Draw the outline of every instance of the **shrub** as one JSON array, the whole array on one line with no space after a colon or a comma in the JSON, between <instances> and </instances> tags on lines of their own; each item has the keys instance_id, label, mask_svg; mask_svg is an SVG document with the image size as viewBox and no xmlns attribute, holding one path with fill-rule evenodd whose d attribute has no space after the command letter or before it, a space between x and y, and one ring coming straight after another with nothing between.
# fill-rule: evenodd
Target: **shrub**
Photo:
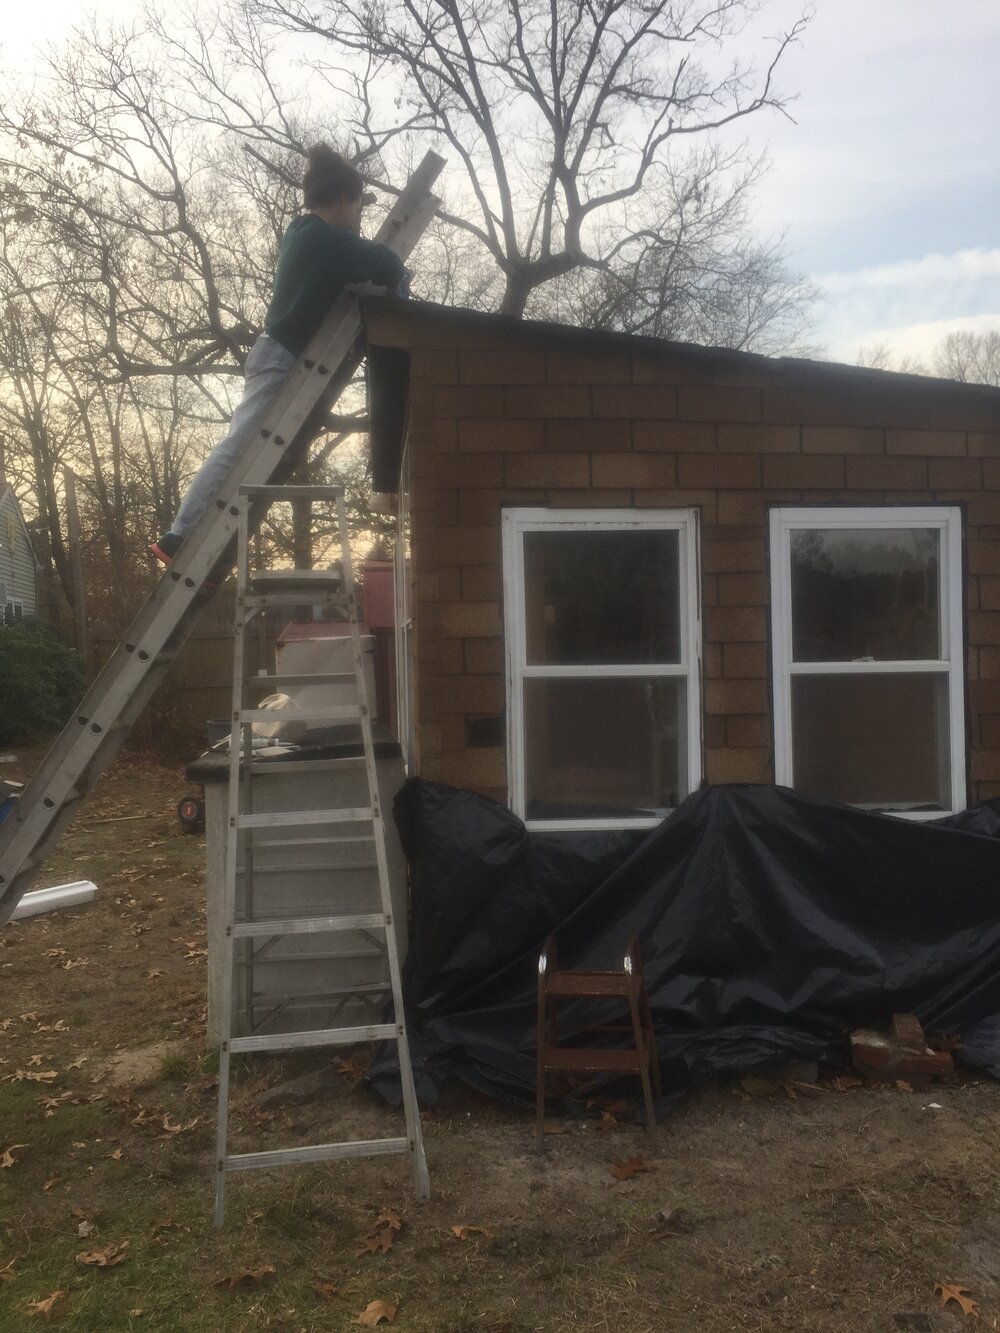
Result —
<instances>
[{"instance_id":1,"label":"shrub","mask_svg":"<svg viewBox=\"0 0 1000 1333\"><path fill-rule=\"evenodd\" d=\"M85 682L84 664L78 654L63 643L49 626L36 619L26 619L10 624L0 624L0 745L35 739L59 727L66 721L82 695Z\"/></svg>"}]
</instances>

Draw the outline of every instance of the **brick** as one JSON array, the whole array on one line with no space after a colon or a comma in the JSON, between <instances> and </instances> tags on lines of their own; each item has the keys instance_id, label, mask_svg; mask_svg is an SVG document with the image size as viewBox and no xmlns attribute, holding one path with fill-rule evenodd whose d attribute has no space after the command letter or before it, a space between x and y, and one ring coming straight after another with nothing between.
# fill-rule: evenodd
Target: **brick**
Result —
<instances>
[{"instance_id":1,"label":"brick","mask_svg":"<svg viewBox=\"0 0 1000 1333\"><path fill-rule=\"evenodd\" d=\"M969 432L967 438L967 448L969 456L982 457L995 457L1000 456L1000 430L991 432Z\"/></svg>"},{"instance_id":2,"label":"brick","mask_svg":"<svg viewBox=\"0 0 1000 1333\"><path fill-rule=\"evenodd\" d=\"M437 583L438 587L437 596L434 600L455 601L461 598L460 570L457 566L451 565L437 572Z\"/></svg>"},{"instance_id":3,"label":"brick","mask_svg":"<svg viewBox=\"0 0 1000 1333\"><path fill-rule=\"evenodd\" d=\"M718 590L718 575L702 573L701 601L702 607L719 605Z\"/></svg>"},{"instance_id":4,"label":"brick","mask_svg":"<svg viewBox=\"0 0 1000 1333\"><path fill-rule=\"evenodd\" d=\"M722 645L718 643L704 643L702 647L702 671L705 679L716 679L722 677ZM720 745L725 742L719 740Z\"/></svg>"},{"instance_id":5,"label":"brick","mask_svg":"<svg viewBox=\"0 0 1000 1333\"><path fill-rule=\"evenodd\" d=\"M773 776L770 749L732 749L728 747L720 750L706 749L706 776L712 785L735 783L769 783L773 781Z\"/></svg>"},{"instance_id":6,"label":"brick","mask_svg":"<svg viewBox=\"0 0 1000 1333\"><path fill-rule=\"evenodd\" d=\"M561 453L552 455L538 454L511 455L505 461L504 469L505 483L512 486L543 487L587 487L590 482L590 455Z\"/></svg>"},{"instance_id":7,"label":"brick","mask_svg":"<svg viewBox=\"0 0 1000 1333\"><path fill-rule=\"evenodd\" d=\"M703 541L702 550L702 565L705 572L714 573L763 570L765 566L765 558L763 533L753 540L747 541Z\"/></svg>"},{"instance_id":8,"label":"brick","mask_svg":"<svg viewBox=\"0 0 1000 1333\"><path fill-rule=\"evenodd\" d=\"M504 707L505 699L504 676L497 675L465 675L443 679L440 688L436 693L437 709L441 714L457 713L464 714L491 713L497 712Z\"/></svg>"},{"instance_id":9,"label":"brick","mask_svg":"<svg viewBox=\"0 0 1000 1333\"><path fill-rule=\"evenodd\" d=\"M1000 460L986 459L982 463L983 479L983 484L986 489L996 491L1000 490Z\"/></svg>"},{"instance_id":10,"label":"brick","mask_svg":"<svg viewBox=\"0 0 1000 1333\"><path fill-rule=\"evenodd\" d=\"M506 756L504 747L492 747L484 749L469 749L453 752L443 752L440 757L439 780L462 790L480 790L485 787L492 788L506 783Z\"/></svg>"},{"instance_id":11,"label":"brick","mask_svg":"<svg viewBox=\"0 0 1000 1333\"><path fill-rule=\"evenodd\" d=\"M1000 542L990 541L968 541L966 545L968 568L969 575L1000 575Z\"/></svg>"},{"instance_id":12,"label":"brick","mask_svg":"<svg viewBox=\"0 0 1000 1333\"><path fill-rule=\"evenodd\" d=\"M985 490L969 493L965 498L968 520L971 527L981 526L1000 528L1000 492ZM981 535L995 538L1000 536L1000 530L995 533L981 533Z\"/></svg>"},{"instance_id":13,"label":"brick","mask_svg":"<svg viewBox=\"0 0 1000 1333\"><path fill-rule=\"evenodd\" d=\"M480 526L459 526L438 531L436 542L438 568L445 568L452 565L498 564L500 559L500 539L498 531Z\"/></svg>"},{"instance_id":14,"label":"brick","mask_svg":"<svg viewBox=\"0 0 1000 1333\"><path fill-rule=\"evenodd\" d=\"M503 477L503 455L499 453L490 454L485 453L442 455L438 458L437 476L440 481L463 489L485 487L501 487Z\"/></svg>"},{"instance_id":15,"label":"brick","mask_svg":"<svg viewBox=\"0 0 1000 1333\"><path fill-rule=\"evenodd\" d=\"M592 389L587 384L542 384L538 385L516 385L505 388L503 392L503 413L508 416L535 418L590 418Z\"/></svg>"},{"instance_id":16,"label":"brick","mask_svg":"<svg viewBox=\"0 0 1000 1333\"><path fill-rule=\"evenodd\" d=\"M430 379L437 383L456 383L458 379L458 354L452 349L423 349L417 348L412 351L410 359L410 371L411 381L417 379Z\"/></svg>"},{"instance_id":17,"label":"brick","mask_svg":"<svg viewBox=\"0 0 1000 1333\"><path fill-rule=\"evenodd\" d=\"M639 420L633 424L633 448L637 451L647 451L709 453L716 450L716 424L711 422L680 422Z\"/></svg>"},{"instance_id":18,"label":"brick","mask_svg":"<svg viewBox=\"0 0 1000 1333\"><path fill-rule=\"evenodd\" d=\"M767 618L765 609L761 607L719 607L705 608L704 633L707 642L767 642Z\"/></svg>"},{"instance_id":19,"label":"brick","mask_svg":"<svg viewBox=\"0 0 1000 1333\"><path fill-rule=\"evenodd\" d=\"M969 643L977 645L1000 644L1000 611L973 611L968 614L968 631Z\"/></svg>"},{"instance_id":20,"label":"brick","mask_svg":"<svg viewBox=\"0 0 1000 1333\"><path fill-rule=\"evenodd\" d=\"M723 660L723 675L729 679L743 679L766 680L768 676L767 646L763 643L753 642L751 643L726 643L722 644Z\"/></svg>"},{"instance_id":21,"label":"brick","mask_svg":"<svg viewBox=\"0 0 1000 1333\"><path fill-rule=\"evenodd\" d=\"M678 482L683 486L702 488L706 487L734 489L757 488L761 485L760 459L752 455L715 454L711 455L683 455L678 458Z\"/></svg>"},{"instance_id":22,"label":"brick","mask_svg":"<svg viewBox=\"0 0 1000 1333\"><path fill-rule=\"evenodd\" d=\"M433 388L433 413L437 417L474 418L500 416L503 412L503 387L438 385Z\"/></svg>"},{"instance_id":23,"label":"brick","mask_svg":"<svg viewBox=\"0 0 1000 1333\"><path fill-rule=\"evenodd\" d=\"M694 509L699 511L703 520L709 522L715 522L716 493L712 490L679 488L662 489L658 488L638 489L634 492L634 504L636 508L659 508L672 510L683 509Z\"/></svg>"},{"instance_id":24,"label":"brick","mask_svg":"<svg viewBox=\"0 0 1000 1333\"><path fill-rule=\"evenodd\" d=\"M789 488L814 488L843 490L845 474L844 460L832 455L805 455L795 456L783 455L779 457L766 457L762 460L764 485L769 487L774 486Z\"/></svg>"},{"instance_id":25,"label":"brick","mask_svg":"<svg viewBox=\"0 0 1000 1333\"><path fill-rule=\"evenodd\" d=\"M744 423L739 425L723 424L718 425L718 447L721 452L740 453L799 453L801 448L800 429L796 426Z\"/></svg>"},{"instance_id":26,"label":"brick","mask_svg":"<svg viewBox=\"0 0 1000 1333\"><path fill-rule=\"evenodd\" d=\"M768 606L770 599L766 572L741 572L723 572L718 575L718 601L721 606ZM761 570L766 569L765 541L762 533L758 546ZM750 570L753 566L747 565L746 570Z\"/></svg>"},{"instance_id":27,"label":"brick","mask_svg":"<svg viewBox=\"0 0 1000 1333\"><path fill-rule=\"evenodd\" d=\"M957 458L966 455L966 435L964 431L935 430L903 430L890 428L886 432L886 448L888 454L933 456Z\"/></svg>"},{"instance_id":28,"label":"brick","mask_svg":"<svg viewBox=\"0 0 1000 1333\"><path fill-rule=\"evenodd\" d=\"M499 602L494 601L474 602L439 602L438 610L440 633L462 638L485 637L494 637L502 632ZM491 705L472 705L468 711L490 711Z\"/></svg>"},{"instance_id":29,"label":"brick","mask_svg":"<svg viewBox=\"0 0 1000 1333\"><path fill-rule=\"evenodd\" d=\"M594 487L628 488L669 487L677 482L677 459L671 454L610 454L594 453L591 458L591 480Z\"/></svg>"},{"instance_id":30,"label":"brick","mask_svg":"<svg viewBox=\"0 0 1000 1333\"><path fill-rule=\"evenodd\" d=\"M996 647L980 647L979 652L980 661L979 665L981 678L987 680L1000 681L1000 646Z\"/></svg>"},{"instance_id":31,"label":"brick","mask_svg":"<svg viewBox=\"0 0 1000 1333\"><path fill-rule=\"evenodd\" d=\"M1000 783L979 783L975 785L974 799L980 801L992 800L1000 797Z\"/></svg>"},{"instance_id":32,"label":"brick","mask_svg":"<svg viewBox=\"0 0 1000 1333\"><path fill-rule=\"evenodd\" d=\"M967 693L970 709L975 715L1000 714L1000 679L992 677L969 681Z\"/></svg>"},{"instance_id":33,"label":"brick","mask_svg":"<svg viewBox=\"0 0 1000 1333\"><path fill-rule=\"evenodd\" d=\"M727 743L726 718L719 716L703 716L702 739L706 751L724 749Z\"/></svg>"},{"instance_id":34,"label":"brick","mask_svg":"<svg viewBox=\"0 0 1000 1333\"><path fill-rule=\"evenodd\" d=\"M545 357L534 347L524 347L501 351L476 349L460 350L458 354L458 373L461 385L502 385L539 383L545 380Z\"/></svg>"},{"instance_id":35,"label":"brick","mask_svg":"<svg viewBox=\"0 0 1000 1333\"><path fill-rule=\"evenodd\" d=\"M593 388L592 409L593 417L623 418L634 420L643 418L664 419L677 418L677 390L671 386L653 385L605 385L595 384Z\"/></svg>"},{"instance_id":36,"label":"brick","mask_svg":"<svg viewBox=\"0 0 1000 1333\"><path fill-rule=\"evenodd\" d=\"M633 356L632 382L637 385L656 384L660 385L697 384L711 385L713 381L712 367L704 358L697 360L690 356L679 356L676 352L650 356L637 351Z\"/></svg>"},{"instance_id":37,"label":"brick","mask_svg":"<svg viewBox=\"0 0 1000 1333\"><path fill-rule=\"evenodd\" d=\"M678 391L678 416L685 420L705 420L719 422L756 422L762 420L762 390L750 388L728 387L709 387L682 385Z\"/></svg>"},{"instance_id":38,"label":"brick","mask_svg":"<svg viewBox=\"0 0 1000 1333\"><path fill-rule=\"evenodd\" d=\"M974 586L978 585L978 607L986 611L1000 610L1000 577L987 577L976 580L970 580L970 584Z\"/></svg>"},{"instance_id":39,"label":"brick","mask_svg":"<svg viewBox=\"0 0 1000 1333\"><path fill-rule=\"evenodd\" d=\"M923 489L927 487L927 463L921 459L897 457L850 457L846 459L847 479L847 489L852 490L883 490L891 488Z\"/></svg>"},{"instance_id":40,"label":"brick","mask_svg":"<svg viewBox=\"0 0 1000 1333\"><path fill-rule=\"evenodd\" d=\"M765 529L759 524L737 525L733 524L707 523L701 528L701 538L703 542L726 541L756 541L762 538Z\"/></svg>"},{"instance_id":41,"label":"brick","mask_svg":"<svg viewBox=\"0 0 1000 1333\"><path fill-rule=\"evenodd\" d=\"M982 483L982 463L977 459L962 458L948 459L930 458L928 462L928 478L930 488L935 491L952 489L964 491L981 489Z\"/></svg>"},{"instance_id":42,"label":"brick","mask_svg":"<svg viewBox=\"0 0 1000 1333\"><path fill-rule=\"evenodd\" d=\"M486 601L499 600L502 592L502 578L499 566L493 565L463 566L460 572L461 582L461 600Z\"/></svg>"},{"instance_id":43,"label":"brick","mask_svg":"<svg viewBox=\"0 0 1000 1333\"><path fill-rule=\"evenodd\" d=\"M981 600L981 579L971 577L966 580L965 595L965 601L967 609L999 609L996 607L984 606Z\"/></svg>"},{"instance_id":44,"label":"brick","mask_svg":"<svg viewBox=\"0 0 1000 1333\"><path fill-rule=\"evenodd\" d=\"M633 508L633 492L629 490L621 490L606 488L593 489L559 488L550 488L548 493L549 503L565 508Z\"/></svg>"},{"instance_id":45,"label":"brick","mask_svg":"<svg viewBox=\"0 0 1000 1333\"><path fill-rule=\"evenodd\" d=\"M588 419L570 420L554 419L545 421L544 443L547 451L593 452L628 451L632 446L632 433L631 422L624 420L596 420Z\"/></svg>"},{"instance_id":46,"label":"brick","mask_svg":"<svg viewBox=\"0 0 1000 1333\"><path fill-rule=\"evenodd\" d=\"M980 723L980 744L989 749L1000 750L1000 715L988 714L979 719Z\"/></svg>"},{"instance_id":47,"label":"brick","mask_svg":"<svg viewBox=\"0 0 1000 1333\"><path fill-rule=\"evenodd\" d=\"M736 360L722 364L716 362L712 376L712 382L717 385L760 388L769 387L774 383L773 363L763 357L751 364Z\"/></svg>"},{"instance_id":48,"label":"brick","mask_svg":"<svg viewBox=\"0 0 1000 1333\"><path fill-rule=\"evenodd\" d=\"M767 711L767 692L765 680L723 679L706 681L704 689L704 708L707 713L716 715L745 714L759 714Z\"/></svg>"},{"instance_id":49,"label":"brick","mask_svg":"<svg viewBox=\"0 0 1000 1333\"><path fill-rule=\"evenodd\" d=\"M490 638L471 639L464 641L464 669L471 674L498 674L504 671L504 643L501 636Z\"/></svg>"},{"instance_id":50,"label":"brick","mask_svg":"<svg viewBox=\"0 0 1000 1333\"><path fill-rule=\"evenodd\" d=\"M458 523L458 492L456 488L446 487L437 487L434 496L434 521L440 526L454 525Z\"/></svg>"},{"instance_id":51,"label":"brick","mask_svg":"<svg viewBox=\"0 0 1000 1333\"><path fill-rule=\"evenodd\" d=\"M726 744L736 749L745 748L761 749L770 752L773 744L772 733L769 716L761 714L731 715L725 719Z\"/></svg>"},{"instance_id":52,"label":"brick","mask_svg":"<svg viewBox=\"0 0 1000 1333\"><path fill-rule=\"evenodd\" d=\"M550 348L545 354L546 378L550 383L603 384L629 384L632 379L631 357L626 353L587 352L582 350L558 351Z\"/></svg>"},{"instance_id":53,"label":"brick","mask_svg":"<svg viewBox=\"0 0 1000 1333\"><path fill-rule=\"evenodd\" d=\"M516 489L499 486L495 489L464 489L459 492L459 519L461 524L499 527L502 507L523 505L529 506L543 503L547 495L544 490L537 488Z\"/></svg>"},{"instance_id":54,"label":"brick","mask_svg":"<svg viewBox=\"0 0 1000 1333\"><path fill-rule=\"evenodd\" d=\"M807 426L802 428L802 450L808 454L880 454L885 452L885 431L874 428Z\"/></svg>"},{"instance_id":55,"label":"brick","mask_svg":"<svg viewBox=\"0 0 1000 1333\"><path fill-rule=\"evenodd\" d=\"M847 426L865 424L859 420L853 408L849 391L835 392L801 388L775 387L762 391L762 419L769 422L809 426Z\"/></svg>"},{"instance_id":56,"label":"brick","mask_svg":"<svg viewBox=\"0 0 1000 1333\"><path fill-rule=\"evenodd\" d=\"M457 638L447 638L438 636L433 644L422 648L421 661L427 667L434 666L439 675L459 675L465 673L463 648L464 640Z\"/></svg>"},{"instance_id":57,"label":"brick","mask_svg":"<svg viewBox=\"0 0 1000 1333\"><path fill-rule=\"evenodd\" d=\"M759 526L764 523L766 512L766 500L764 495L757 491L751 492L746 491L738 492L720 491L718 495L718 523L746 526L751 525Z\"/></svg>"},{"instance_id":58,"label":"brick","mask_svg":"<svg viewBox=\"0 0 1000 1333\"><path fill-rule=\"evenodd\" d=\"M1000 748L974 750L971 757L970 771L973 780L1000 780Z\"/></svg>"},{"instance_id":59,"label":"brick","mask_svg":"<svg viewBox=\"0 0 1000 1333\"><path fill-rule=\"evenodd\" d=\"M484 419L480 420L464 419L458 421L457 444L460 452L504 453L537 451L542 449L544 440L543 422L539 420L517 420L512 418L505 420Z\"/></svg>"}]
</instances>

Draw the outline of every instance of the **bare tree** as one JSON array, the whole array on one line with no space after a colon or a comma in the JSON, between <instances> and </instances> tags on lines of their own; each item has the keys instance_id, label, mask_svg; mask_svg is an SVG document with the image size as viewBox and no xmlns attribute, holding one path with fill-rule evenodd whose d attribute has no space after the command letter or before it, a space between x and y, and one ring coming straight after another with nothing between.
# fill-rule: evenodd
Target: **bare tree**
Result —
<instances>
[{"instance_id":1,"label":"bare tree","mask_svg":"<svg viewBox=\"0 0 1000 1333\"><path fill-rule=\"evenodd\" d=\"M948 335L938 344L934 354L934 370L938 376L963 382L1000 386L1000 331L993 330L985 333L977 333L970 331L957 331Z\"/></svg>"},{"instance_id":2,"label":"bare tree","mask_svg":"<svg viewBox=\"0 0 1000 1333\"><path fill-rule=\"evenodd\" d=\"M405 128L405 144L427 137L464 168L465 188L445 218L489 256L500 278L499 311L515 316L578 304L582 274L591 274L610 323L654 327L679 306L689 270L705 257L704 237L717 223L716 239L732 239L734 218L747 189L747 174L712 142L715 133L756 113L786 106L773 77L781 56L804 29L805 17L769 44L760 69L744 59L740 44L748 19L760 8L755 0L471 0L460 7L451 0L242 0L249 21L313 37L316 63L333 85L359 76L385 90L379 103L365 102L352 127L359 145L387 160ZM739 305L736 289L764 276L773 284L776 272L745 248L729 255L719 325L725 328ZM754 296L736 338L743 346L763 310ZM571 275L576 283L539 301L541 291ZM794 283L783 300L796 300ZM700 289L702 307L711 285Z\"/></svg>"}]
</instances>

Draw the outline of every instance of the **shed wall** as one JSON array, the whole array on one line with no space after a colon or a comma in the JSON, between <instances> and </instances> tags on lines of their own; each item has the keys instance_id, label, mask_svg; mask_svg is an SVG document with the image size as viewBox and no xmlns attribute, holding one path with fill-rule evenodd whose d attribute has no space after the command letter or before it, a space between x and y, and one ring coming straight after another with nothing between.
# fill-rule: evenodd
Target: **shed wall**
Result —
<instances>
[{"instance_id":1,"label":"shed wall","mask_svg":"<svg viewBox=\"0 0 1000 1333\"><path fill-rule=\"evenodd\" d=\"M477 721L501 713L505 702L500 514L502 506L696 507L701 511L705 758L710 783L773 781L769 655L768 508L775 505L963 504L965 511L969 800L1000 796L1000 414L992 398L893 376L875 377L833 368L778 361L749 365L637 351L573 349L505 334L442 324L425 329L412 349L409 430L414 593L417 763L421 776L507 800L505 746L469 744L484 734ZM379 341L414 343L411 328L383 319L374 330Z\"/></svg>"},{"instance_id":2,"label":"shed wall","mask_svg":"<svg viewBox=\"0 0 1000 1333\"><path fill-rule=\"evenodd\" d=\"M37 610L36 564L28 533L13 493L9 488L0 497L0 581L7 584L9 596L23 601L25 616L34 616Z\"/></svg>"}]
</instances>

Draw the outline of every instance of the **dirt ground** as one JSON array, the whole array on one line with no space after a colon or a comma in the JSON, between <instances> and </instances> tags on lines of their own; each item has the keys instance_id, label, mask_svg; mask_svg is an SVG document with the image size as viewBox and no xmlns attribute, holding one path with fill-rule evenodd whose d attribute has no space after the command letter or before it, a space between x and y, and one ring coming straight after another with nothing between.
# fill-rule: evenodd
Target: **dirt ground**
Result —
<instances>
[{"instance_id":1,"label":"dirt ground","mask_svg":"<svg viewBox=\"0 0 1000 1333\"><path fill-rule=\"evenodd\" d=\"M0 1329L315 1330L357 1328L361 1312L393 1314L393 1327L425 1333L518 1333L578 1330L791 1330L823 1333L1000 1328L1000 1089L990 1081L961 1079L926 1090L864 1086L827 1076L811 1091L762 1082L705 1089L683 1101L654 1136L617 1124L598 1132L593 1121L556 1124L540 1154L532 1145L531 1120L452 1085L424 1124L434 1198L418 1206L401 1157L231 1177L226 1228L210 1227L215 1083L205 1040L205 896L203 840L182 834L173 809L186 788L181 771L128 756L118 761L81 812L39 884L93 878L100 890L93 905L11 924L0 930ZM235 1097L236 1147L285 1146L346 1134L374 1136L398 1133L398 1119L357 1084L351 1060L318 1102L269 1110L260 1101L265 1090L312 1065L260 1062L244 1070ZM20 751L0 775L26 778L39 755ZM942 1301L935 1284L953 1284L971 1309ZM610 1167L631 1158L642 1168L616 1182Z\"/></svg>"}]
</instances>

